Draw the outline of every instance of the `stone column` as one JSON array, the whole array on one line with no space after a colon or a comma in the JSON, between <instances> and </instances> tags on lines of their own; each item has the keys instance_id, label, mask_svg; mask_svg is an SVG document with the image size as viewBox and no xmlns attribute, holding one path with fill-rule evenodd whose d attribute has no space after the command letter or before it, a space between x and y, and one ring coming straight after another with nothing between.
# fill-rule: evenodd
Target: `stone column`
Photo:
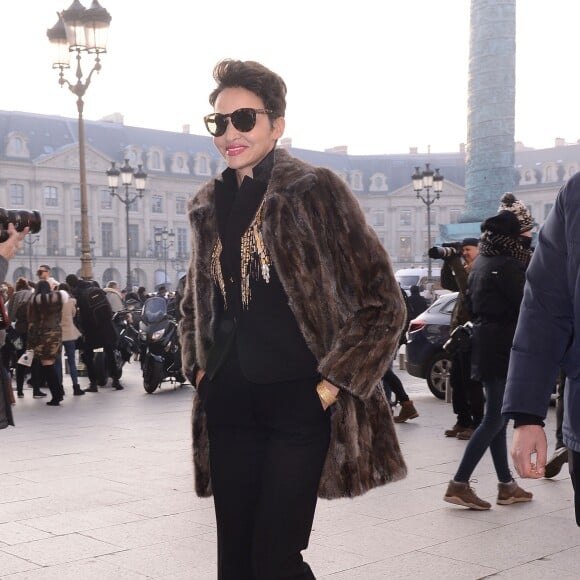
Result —
<instances>
[{"instance_id":1,"label":"stone column","mask_svg":"<svg viewBox=\"0 0 580 580\"><path fill-rule=\"evenodd\" d=\"M513 190L515 186L514 152L515 109L516 0L471 0L468 92L468 128L466 154L466 207L460 222L480 222L497 211L500 197L504 192Z\"/></svg>"}]
</instances>

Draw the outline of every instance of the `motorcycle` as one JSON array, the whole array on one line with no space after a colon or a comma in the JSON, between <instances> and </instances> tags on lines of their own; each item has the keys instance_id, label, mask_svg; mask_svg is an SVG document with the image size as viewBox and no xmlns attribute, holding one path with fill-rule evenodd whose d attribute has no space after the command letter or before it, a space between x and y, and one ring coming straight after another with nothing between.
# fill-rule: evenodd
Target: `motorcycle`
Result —
<instances>
[{"instance_id":1,"label":"motorcycle","mask_svg":"<svg viewBox=\"0 0 580 580\"><path fill-rule=\"evenodd\" d=\"M99 386L105 386L109 378L118 379L122 376L122 369L125 363L129 362L132 356L140 353L138 332L131 321L131 312L128 310L121 310L114 313L112 318L113 324L117 332L118 338L117 345L113 350L114 362L112 370L107 363L105 353L103 348L94 349L95 354L94 361L96 381Z\"/></svg>"},{"instance_id":2,"label":"motorcycle","mask_svg":"<svg viewBox=\"0 0 580 580\"><path fill-rule=\"evenodd\" d=\"M139 334L141 342L141 360L144 388L148 394L152 394L164 381L168 380L172 383L179 382L182 386L186 381L181 369L181 349L179 340L177 322L168 312L166 299L162 297L152 297L147 299L143 307Z\"/></svg>"}]
</instances>

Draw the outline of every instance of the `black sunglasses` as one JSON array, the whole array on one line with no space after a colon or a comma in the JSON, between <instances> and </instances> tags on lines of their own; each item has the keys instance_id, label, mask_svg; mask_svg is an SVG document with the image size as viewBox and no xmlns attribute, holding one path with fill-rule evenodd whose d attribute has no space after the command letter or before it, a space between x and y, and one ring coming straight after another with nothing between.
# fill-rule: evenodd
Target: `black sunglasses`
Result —
<instances>
[{"instance_id":1,"label":"black sunglasses","mask_svg":"<svg viewBox=\"0 0 580 580\"><path fill-rule=\"evenodd\" d=\"M243 132L249 132L255 127L257 114L270 114L274 112L267 109L241 108L229 114L213 113L204 117L204 121L207 129L210 134L215 137L221 137L226 131L228 117L236 130Z\"/></svg>"}]
</instances>

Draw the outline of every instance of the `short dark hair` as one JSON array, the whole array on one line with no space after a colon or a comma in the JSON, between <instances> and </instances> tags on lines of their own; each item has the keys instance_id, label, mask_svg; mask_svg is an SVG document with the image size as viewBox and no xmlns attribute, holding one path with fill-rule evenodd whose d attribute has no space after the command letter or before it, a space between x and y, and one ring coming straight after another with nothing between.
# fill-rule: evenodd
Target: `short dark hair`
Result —
<instances>
[{"instance_id":1,"label":"short dark hair","mask_svg":"<svg viewBox=\"0 0 580 580\"><path fill-rule=\"evenodd\" d=\"M24 289L29 289L30 287L28 281L25 277L19 277L16 281L15 286L15 290L18 291Z\"/></svg>"},{"instance_id":2,"label":"short dark hair","mask_svg":"<svg viewBox=\"0 0 580 580\"><path fill-rule=\"evenodd\" d=\"M43 268L49 271L49 272L51 271L51 267L45 264L41 264L38 269Z\"/></svg>"},{"instance_id":3,"label":"short dark hair","mask_svg":"<svg viewBox=\"0 0 580 580\"><path fill-rule=\"evenodd\" d=\"M265 108L274 112L268 116L272 119L285 116L287 87L283 79L277 74L258 62L226 59L217 63L213 71L213 76L218 86L210 93L209 102L213 108L220 93L226 88L243 88L253 93L262 99Z\"/></svg>"},{"instance_id":4,"label":"short dark hair","mask_svg":"<svg viewBox=\"0 0 580 580\"><path fill-rule=\"evenodd\" d=\"M78 284L79 280L79 278L74 274L70 274L66 276L65 280L68 285L72 288L76 288Z\"/></svg>"}]
</instances>

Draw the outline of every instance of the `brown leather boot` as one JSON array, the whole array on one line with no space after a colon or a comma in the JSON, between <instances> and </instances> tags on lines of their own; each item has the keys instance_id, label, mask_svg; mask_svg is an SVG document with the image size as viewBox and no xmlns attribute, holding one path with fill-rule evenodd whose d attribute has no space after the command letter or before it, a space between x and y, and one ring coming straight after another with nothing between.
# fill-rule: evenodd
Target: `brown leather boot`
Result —
<instances>
[{"instance_id":1,"label":"brown leather boot","mask_svg":"<svg viewBox=\"0 0 580 580\"><path fill-rule=\"evenodd\" d=\"M393 419L397 423L403 423L409 419L413 419L418 417L419 415L412 401L408 400L401 403L401 408L400 412L398 416Z\"/></svg>"}]
</instances>

